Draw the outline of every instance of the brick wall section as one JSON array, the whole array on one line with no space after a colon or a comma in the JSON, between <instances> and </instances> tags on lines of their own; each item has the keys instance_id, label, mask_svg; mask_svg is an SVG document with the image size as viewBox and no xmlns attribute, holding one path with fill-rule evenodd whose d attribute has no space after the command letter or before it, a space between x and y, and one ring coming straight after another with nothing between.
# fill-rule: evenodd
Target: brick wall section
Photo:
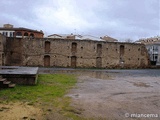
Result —
<instances>
[{"instance_id":1,"label":"brick wall section","mask_svg":"<svg viewBox=\"0 0 160 120\"><path fill-rule=\"evenodd\" d=\"M44 39L23 39L19 40L17 39L13 39L11 43L8 43L7 47L8 51L7 58L7 65L18 65L29 66L42 66L47 65L51 67L53 66L64 67L71 67L75 65L76 67L91 68L143 68L148 67L149 63L148 58L148 54L146 49L144 45L140 44L130 43L105 42L91 41L69 40L61 40L42 38ZM123 56L120 56L120 46L123 45L124 47L124 52ZM76 44L76 51L71 51L72 49L72 43ZM101 53L97 53L97 49L99 43L100 49ZM12 50L12 56L8 54L11 48Z\"/></svg>"},{"instance_id":2,"label":"brick wall section","mask_svg":"<svg viewBox=\"0 0 160 120\"><path fill-rule=\"evenodd\" d=\"M14 34L14 38L15 37L17 32L21 32L23 37L24 37L24 33L28 33L28 37L31 35L29 34L33 34L35 38L43 38L43 36L44 34L40 32L36 32L24 30L16 30Z\"/></svg>"}]
</instances>

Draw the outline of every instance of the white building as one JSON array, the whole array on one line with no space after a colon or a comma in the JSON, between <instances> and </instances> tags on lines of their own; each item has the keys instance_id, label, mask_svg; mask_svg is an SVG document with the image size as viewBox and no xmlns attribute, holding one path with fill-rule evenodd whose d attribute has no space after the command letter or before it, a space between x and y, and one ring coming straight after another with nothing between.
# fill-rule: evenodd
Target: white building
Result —
<instances>
[{"instance_id":1,"label":"white building","mask_svg":"<svg viewBox=\"0 0 160 120\"><path fill-rule=\"evenodd\" d=\"M0 29L0 33L7 37L13 37L14 35L15 30L11 28L13 28L13 25L9 24L3 24L5 25L1 28Z\"/></svg>"},{"instance_id":2,"label":"white building","mask_svg":"<svg viewBox=\"0 0 160 120\"><path fill-rule=\"evenodd\" d=\"M160 65L160 41L159 43L147 44L146 47L148 51L151 63L151 64L156 65Z\"/></svg>"}]
</instances>

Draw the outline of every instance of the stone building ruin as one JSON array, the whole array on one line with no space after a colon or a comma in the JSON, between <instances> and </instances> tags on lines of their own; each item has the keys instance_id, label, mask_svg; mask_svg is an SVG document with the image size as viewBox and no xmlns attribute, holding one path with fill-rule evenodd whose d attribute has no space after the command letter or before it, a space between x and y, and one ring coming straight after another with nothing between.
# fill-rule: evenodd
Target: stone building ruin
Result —
<instances>
[{"instance_id":1,"label":"stone building ruin","mask_svg":"<svg viewBox=\"0 0 160 120\"><path fill-rule=\"evenodd\" d=\"M1 43L0 45L1 51L0 64L2 65L13 66L33 66L56 67L61 67L84 68L144 68L148 67L149 63L149 59L147 51L145 47L146 46L142 44L132 43L110 42L103 41L81 40L70 40L51 38L13 38L15 37L10 38L6 38L1 35L0 39Z\"/></svg>"}]
</instances>

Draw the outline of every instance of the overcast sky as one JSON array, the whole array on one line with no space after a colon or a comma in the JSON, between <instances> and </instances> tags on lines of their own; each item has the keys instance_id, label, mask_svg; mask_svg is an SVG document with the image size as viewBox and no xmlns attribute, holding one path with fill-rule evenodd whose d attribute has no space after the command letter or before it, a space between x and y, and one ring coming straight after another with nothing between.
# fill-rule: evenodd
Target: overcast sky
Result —
<instances>
[{"instance_id":1,"label":"overcast sky","mask_svg":"<svg viewBox=\"0 0 160 120\"><path fill-rule=\"evenodd\" d=\"M37 30L43 30L45 35L56 34L54 33L61 34L68 34L72 33L90 35L96 36L98 37L106 35L113 37L120 40L129 38L135 40L140 39L138 38L152 37L160 34L160 0L0 0L0 26L6 23L12 24L16 27L24 27Z\"/></svg>"}]
</instances>

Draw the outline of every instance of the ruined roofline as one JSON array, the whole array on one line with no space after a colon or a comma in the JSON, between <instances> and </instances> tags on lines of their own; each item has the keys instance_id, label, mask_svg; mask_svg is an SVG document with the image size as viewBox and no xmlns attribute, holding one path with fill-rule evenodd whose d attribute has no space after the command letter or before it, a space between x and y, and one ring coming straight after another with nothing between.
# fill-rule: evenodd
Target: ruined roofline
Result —
<instances>
[{"instance_id":1,"label":"ruined roofline","mask_svg":"<svg viewBox=\"0 0 160 120\"><path fill-rule=\"evenodd\" d=\"M116 41L116 42L110 42L110 41L97 41L97 40L89 40L88 39L86 40L84 39L84 40L79 40L79 39L64 39L64 38L23 38L25 40L25 39L29 39L29 40L44 40L44 41L50 41L50 40L55 41L55 40L58 41L59 40L59 41L66 41L67 42L67 41L73 41L73 42L99 42L99 43L113 43L113 44L133 44L133 45L139 45L139 44L144 45L140 43L119 42L119 41L118 42ZM22 39L22 38L18 38L18 39ZM17 38L16 38L17 39Z\"/></svg>"}]
</instances>

